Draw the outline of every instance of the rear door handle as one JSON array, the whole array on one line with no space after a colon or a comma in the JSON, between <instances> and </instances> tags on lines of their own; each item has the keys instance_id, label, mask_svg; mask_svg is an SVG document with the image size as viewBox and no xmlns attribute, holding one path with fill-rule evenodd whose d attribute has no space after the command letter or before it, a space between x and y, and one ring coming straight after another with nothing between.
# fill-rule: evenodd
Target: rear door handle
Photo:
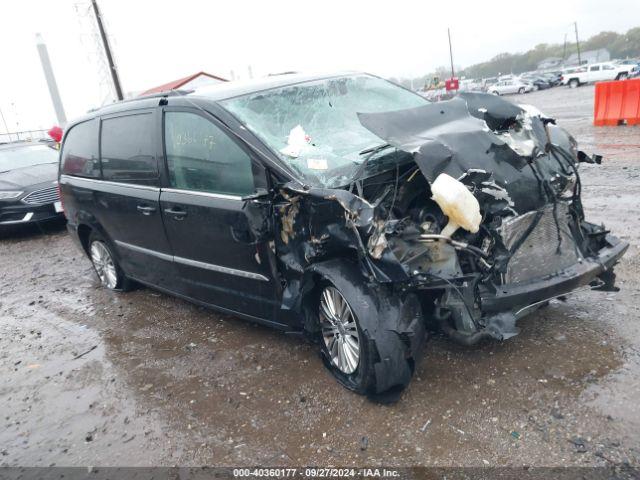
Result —
<instances>
[{"instance_id":1,"label":"rear door handle","mask_svg":"<svg viewBox=\"0 0 640 480\"><path fill-rule=\"evenodd\" d=\"M156 211L156 208L154 207L143 205L137 205L137 210L141 212L144 215L150 215Z\"/></svg>"},{"instance_id":2,"label":"rear door handle","mask_svg":"<svg viewBox=\"0 0 640 480\"><path fill-rule=\"evenodd\" d=\"M186 210L182 210L175 208L170 207L165 209L164 208L164 212L169 215L173 215L176 220L182 220L187 214Z\"/></svg>"}]
</instances>

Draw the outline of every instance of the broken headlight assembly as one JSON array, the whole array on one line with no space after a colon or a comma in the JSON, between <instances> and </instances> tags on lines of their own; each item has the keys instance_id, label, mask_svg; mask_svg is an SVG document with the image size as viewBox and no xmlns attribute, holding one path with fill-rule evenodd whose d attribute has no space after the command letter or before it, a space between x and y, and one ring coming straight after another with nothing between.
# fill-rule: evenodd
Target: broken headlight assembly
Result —
<instances>
[{"instance_id":1,"label":"broken headlight assembly","mask_svg":"<svg viewBox=\"0 0 640 480\"><path fill-rule=\"evenodd\" d=\"M560 198L565 199L572 199L576 192L577 182L577 174L573 173L565 177L566 181L565 185L559 193Z\"/></svg>"}]
</instances>

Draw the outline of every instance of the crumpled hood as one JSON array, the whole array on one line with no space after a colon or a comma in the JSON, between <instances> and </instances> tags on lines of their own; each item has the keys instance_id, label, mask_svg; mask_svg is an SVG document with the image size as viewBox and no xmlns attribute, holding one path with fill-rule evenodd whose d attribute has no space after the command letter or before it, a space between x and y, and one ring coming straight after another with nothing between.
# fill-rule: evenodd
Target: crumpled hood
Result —
<instances>
[{"instance_id":1,"label":"crumpled hood","mask_svg":"<svg viewBox=\"0 0 640 480\"><path fill-rule=\"evenodd\" d=\"M567 169L566 158L562 164L550 149L552 143L573 159L576 155L571 150L573 140L568 133L553 124L553 120L529 113L522 108L499 97L487 94L464 93L451 100L405 110L376 113L359 113L359 119L362 125L380 138L399 149L412 154L423 175L431 183L443 172L468 184L472 183L481 205L496 212L501 209L508 209L520 214L537 209L549 202L544 190L561 175L566 176Z\"/></svg>"}]
</instances>

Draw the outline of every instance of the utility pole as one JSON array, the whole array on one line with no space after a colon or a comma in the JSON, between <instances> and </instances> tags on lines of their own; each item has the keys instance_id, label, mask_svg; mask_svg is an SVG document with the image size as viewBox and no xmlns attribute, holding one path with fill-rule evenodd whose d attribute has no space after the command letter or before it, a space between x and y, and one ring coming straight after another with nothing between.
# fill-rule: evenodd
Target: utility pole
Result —
<instances>
[{"instance_id":1,"label":"utility pole","mask_svg":"<svg viewBox=\"0 0 640 480\"><path fill-rule=\"evenodd\" d=\"M578 64L580 67L581 63L581 57L579 40L578 35L577 22L574 22L575 33L577 49L578 60Z\"/></svg>"},{"instance_id":2,"label":"utility pole","mask_svg":"<svg viewBox=\"0 0 640 480\"><path fill-rule=\"evenodd\" d=\"M563 60L566 60L567 46L567 33L565 33L564 36L563 53Z\"/></svg>"},{"instance_id":3,"label":"utility pole","mask_svg":"<svg viewBox=\"0 0 640 480\"><path fill-rule=\"evenodd\" d=\"M108 40L102 20L100 11L96 0L91 0L91 1L99 31L105 52L117 99L122 101L124 98L118 73L109 44Z\"/></svg>"},{"instance_id":4,"label":"utility pole","mask_svg":"<svg viewBox=\"0 0 640 480\"><path fill-rule=\"evenodd\" d=\"M450 29L448 28L447 30L448 34L449 46L450 52L451 72L451 78L455 78L453 61L452 52L452 46L451 42Z\"/></svg>"},{"instance_id":5,"label":"utility pole","mask_svg":"<svg viewBox=\"0 0 640 480\"><path fill-rule=\"evenodd\" d=\"M36 44L50 95L52 101L58 124L63 127L67 122L66 115L64 110L51 64L46 45L41 35L38 33L36 36Z\"/></svg>"}]
</instances>

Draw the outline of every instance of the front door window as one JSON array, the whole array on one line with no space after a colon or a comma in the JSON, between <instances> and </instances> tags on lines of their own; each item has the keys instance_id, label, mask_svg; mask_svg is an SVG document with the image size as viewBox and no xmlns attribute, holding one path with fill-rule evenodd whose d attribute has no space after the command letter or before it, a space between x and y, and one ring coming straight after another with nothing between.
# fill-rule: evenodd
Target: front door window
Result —
<instances>
[{"instance_id":1,"label":"front door window","mask_svg":"<svg viewBox=\"0 0 640 480\"><path fill-rule=\"evenodd\" d=\"M255 190L251 158L230 137L211 121L195 113L168 110L165 114L165 144L169 181L172 188L222 194L241 196L251 194Z\"/></svg>"}]
</instances>

